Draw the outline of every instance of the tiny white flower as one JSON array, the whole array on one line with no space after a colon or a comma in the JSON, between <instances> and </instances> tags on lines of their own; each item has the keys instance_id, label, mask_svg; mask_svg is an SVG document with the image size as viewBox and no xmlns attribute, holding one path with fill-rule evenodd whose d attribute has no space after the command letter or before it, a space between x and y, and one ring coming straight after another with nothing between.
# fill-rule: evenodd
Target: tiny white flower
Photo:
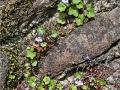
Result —
<instances>
[{"instance_id":1,"label":"tiny white flower","mask_svg":"<svg viewBox=\"0 0 120 90\"><path fill-rule=\"evenodd\" d=\"M68 0L62 0L63 3L68 3L70 1Z\"/></svg>"}]
</instances>

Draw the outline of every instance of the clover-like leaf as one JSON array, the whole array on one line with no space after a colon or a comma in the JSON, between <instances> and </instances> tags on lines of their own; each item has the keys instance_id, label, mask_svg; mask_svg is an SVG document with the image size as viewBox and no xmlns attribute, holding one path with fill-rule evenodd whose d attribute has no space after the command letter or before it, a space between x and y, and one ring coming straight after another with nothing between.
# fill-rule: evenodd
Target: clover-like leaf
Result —
<instances>
[{"instance_id":1,"label":"clover-like leaf","mask_svg":"<svg viewBox=\"0 0 120 90\"><path fill-rule=\"evenodd\" d=\"M39 85L38 90L46 90L42 87L44 86L40 86Z\"/></svg>"},{"instance_id":2,"label":"clover-like leaf","mask_svg":"<svg viewBox=\"0 0 120 90\"><path fill-rule=\"evenodd\" d=\"M33 60L35 59L31 60L31 65L34 66L32 67L37 66L37 60Z\"/></svg>"},{"instance_id":3,"label":"clover-like leaf","mask_svg":"<svg viewBox=\"0 0 120 90\"><path fill-rule=\"evenodd\" d=\"M15 79L15 75L10 74L9 77L9 79Z\"/></svg>"},{"instance_id":4,"label":"clover-like leaf","mask_svg":"<svg viewBox=\"0 0 120 90\"><path fill-rule=\"evenodd\" d=\"M83 13L82 15L81 13L78 17L78 18L75 19L75 21L77 25L83 25L84 17Z\"/></svg>"},{"instance_id":5,"label":"clover-like leaf","mask_svg":"<svg viewBox=\"0 0 120 90\"><path fill-rule=\"evenodd\" d=\"M84 8L84 4L82 0L80 3L75 6L77 7L75 8L82 9Z\"/></svg>"},{"instance_id":6,"label":"clover-like leaf","mask_svg":"<svg viewBox=\"0 0 120 90\"><path fill-rule=\"evenodd\" d=\"M88 11L92 8L92 4L90 3L85 5L87 6L86 7Z\"/></svg>"},{"instance_id":7,"label":"clover-like leaf","mask_svg":"<svg viewBox=\"0 0 120 90\"><path fill-rule=\"evenodd\" d=\"M96 81L97 82L101 83L99 84L103 86L103 85L107 85L106 84L105 80L101 79L102 78L97 78Z\"/></svg>"},{"instance_id":8,"label":"clover-like leaf","mask_svg":"<svg viewBox=\"0 0 120 90\"><path fill-rule=\"evenodd\" d=\"M85 85L85 84L80 87L84 90L88 90L88 85Z\"/></svg>"},{"instance_id":9,"label":"clover-like leaf","mask_svg":"<svg viewBox=\"0 0 120 90\"><path fill-rule=\"evenodd\" d=\"M73 5L74 4L77 4L82 1L80 0L72 0Z\"/></svg>"},{"instance_id":10,"label":"clover-like leaf","mask_svg":"<svg viewBox=\"0 0 120 90\"><path fill-rule=\"evenodd\" d=\"M43 82L44 80L45 84L49 84L51 79L49 78L51 77L45 76L43 79Z\"/></svg>"},{"instance_id":11,"label":"clover-like leaf","mask_svg":"<svg viewBox=\"0 0 120 90\"><path fill-rule=\"evenodd\" d=\"M87 10L85 10L84 14L89 18L96 16L95 15L94 9L92 8L92 4L91 3L86 5Z\"/></svg>"},{"instance_id":12,"label":"clover-like leaf","mask_svg":"<svg viewBox=\"0 0 120 90\"><path fill-rule=\"evenodd\" d=\"M45 31L43 27L38 27L38 33L42 35L46 32Z\"/></svg>"},{"instance_id":13,"label":"clover-like leaf","mask_svg":"<svg viewBox=\"0 0 120 90\"><path fill-rule=\"evenodd\" d=\"M77 17L79 13L78 14L78 9L72 6L70 7L69 8L68 13L69 15L73 15L73 16Z\"/></svg>"},{"instance_id":14,"label":"clover-like leaf","mask_svg":"<svg viewBox=\"0 0 120 90\"><path fill-rule=\"evenodd\" d=\"M34 52L34 48L30 47L27 47L27 55L26 56L30 58L31 59L32 59L36 56L36 52Z\"/></svg>"},{"instance_id":15,"label":"clover-like leaf","mask_svg":"<svg viewBox=\"0 0 120 90\"><path fill-rule=\"evenodd\" d=\"M77 90L77 88L74 84L70 84L69 86L70 90Z\"/></svg>"},{"instance_id":16,"label":"clover-like leaf","mask_svg":"<svg viewBox=\"0 0 120 90\"><path fill-rule=\"evenodd\" d=\"M28 71L24 73L24 75L25 77L29 77L30 76L30 72Z\"/></svg>"},{"instance_id":17,"label":"clover-like leaf","mask_svg":"<svg viewBox=\"0 0 120 90\"><path fill-rule=\"evenodd\" d=\"M59 15L59 17L64 18L65 18L66 15L67 17L67 14L63 12L60 12Z\"/></svg>"},{"instance_id":18,"label":"clover-like leaf","mask_svg":"<svg viewBox=\"0 0 120 90\"><path fill-rule=\"evenodd\" d=\"M83 73L81 72L76 72L75 75L76 78L81 78Z\"/></svg>"},{"instance_id":19,"label":"clover-like leaf","mask_svg":"<svg viewBox=\"0 0 120 90\"><path fill-rule=\"evenodd\" d=\"M61 17L58 17L57 19L57 23L64 24L66 23L65 19Z\"/></svg>"},{"instance_id":20,"label":"clover-like leaf","mask_svg":"<svg viewBox=\"0 0 120 90\"><path fill-rule=\"evenodd\" d=\"M49 90L53 90L54 86L55 88L56 82L57 81L52 80L50 80L49 86Z\"/></svg>"},{"instance_id":21,"label":"clover-like leaf","mask_svg":"<svg viewBox=\"0 0 120 90\"><path fill-rule=\"evenodd\" d=\"M59 83L55 86L60 90L64 89L63 88L63 85L60 83Z\"/></svg>"},{"instance_id":22,"label":"clover-like leaf","mask_svg":"<svg viewBox=\"0 0 120 90\"><path fill-rule=\"evenodd\" d=\"M47 42L43 42L39 44L42 46L40 47L44 47L43 48L47 46Z\"/></svg>"},{"instance_id":23,"label":"clover-like leaf","mask_svg":"<svg viewBox=\"0 0 120 90\"><path fill-rule=\"evenodd\" d=\"M55 38L59 35L58 34L56 30L52 30L52 35L50 35L54 38Z\"/></svg>"},{"instance_id":24,"label":"clover-like leaf","mask_svg":"<svg viewBox=\"0 0 120 90\"><path fill-rule=\"evenodd\" d=\"M90 18L94 17L95 15L94 9L89 10L91 11L86 11L84 12L87 17Z\"/></svg>"},{"instance_id":25,"label":"clover-like leaf","mask_svg":"<svg viewBox=\"0 0 120 90\"><path fill-rule=\"evenodd\" d=\"M57 7L58 5L57 10L61 11L59 12L65 11L66 7L67 8L65 4L62 2L61 2L57 5Z\"/></svg>"},{"instance_id":26,"label":"clover-like leaf","mask_svg":"<svg viewBox=\"0 0 120 90\"><path fill-rule=\"evenodd\" d=\"M27 69L31 68L30 67L30 63L26 62L28 63L25 63L26 70Z\"/></svg>"},{"instance_id":27,"label":"clover-like leaf","mask_svg":"<svg viewBox=\"0 0 120 90\"><path fill-rule=\"evenodd\" d=\"M34 87L36 86L36 82L34 81L36 81L36 77L35 76L31 76L28 81L29 86Z\"/></svg>"}]
</instances>

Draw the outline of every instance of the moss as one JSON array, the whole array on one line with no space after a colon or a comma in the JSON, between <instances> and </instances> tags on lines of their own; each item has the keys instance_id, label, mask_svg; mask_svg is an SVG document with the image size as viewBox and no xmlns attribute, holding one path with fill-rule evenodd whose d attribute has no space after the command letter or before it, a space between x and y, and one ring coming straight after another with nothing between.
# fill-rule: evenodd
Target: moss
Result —
<instances>
[{"instance_id":1,"label":"moss","mask_svg":"<svg viewBox=\"0 0 120 90\"><path fill-rule=\"evenodd\" d=\"M20 51L18 47L16 47L18 46L14 44L10 44L6 46L1 46L0 49L2 51L7 54L7 55L9 58L9 69L10 67L7 79L7 85L6 90L13 90L14 88L15 87L16 87L18 83L20 83L21 80L23 75L23 72L20 67L18 61L19 51Z\"/></svg>"},{"instance_id":2,"label":"moss","mask_svg":"<svg viewBox=\"0 0 120 90\"><path fill-rule=\"evenodd\" d=\"M9 0L5 6L2 10L1 15L1 19L2 21L0 27L0 39L4 39L8 37L12 37L18 35L20 36L21 35L20 31L19 31L17 26L18 26L19 23L18 23L21 18L25 15L26 15L29 8L30 8L31 4L30 0Z\"/></svg>"}]
</instances>

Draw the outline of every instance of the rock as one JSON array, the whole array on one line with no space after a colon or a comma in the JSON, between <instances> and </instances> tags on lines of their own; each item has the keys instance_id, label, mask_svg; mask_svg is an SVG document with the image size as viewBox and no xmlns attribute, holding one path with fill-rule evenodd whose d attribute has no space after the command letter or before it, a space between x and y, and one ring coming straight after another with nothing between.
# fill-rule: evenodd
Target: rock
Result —
<instances>
[{"instance_id":1,"label":"rock","mask_svg":"<svg viewBox=\"0 0 120 90\"><path fill-rule=\"evenodd\" d=\"M113 76L112 75L110 76L105 80L107 80L112 83L114 82Z\"/></svg>"},{"instance_id":2,"label":"rock","mask_svg":"<svg viewBox=\"0 0 120 90\"><path fill-rule=\"evenodd\" d=\"M105 86L104 86L103 90L116 90L118 89L113 86L115 85L107 85Z\"/></svg>"},{"instance_id":3,"label":"rock","mask_svg":"<svg viewBox=\"0 0 120 90\"><path fill-rule=\"evenodd\" d=\"M0 51L0 90L3 90L4 86L5 88L5 83L8 71L9 67L8 69L8 60L7 56Z\"/></svg>"},{"instance_id":4,"label":"rock","mask_svg":"<svg viewBox=\"0 0 120 90\"><path fill-rule=\"evenodd\" d=\"M65 81L60 81L61 84L66 87L69 83L69 81L67 80L63 80Z\"/></svg>"},{"instance_id":5,"label":"rock","mask_svg":"<svg viewBox=\"0 0 120 90\"><path fill-rule=\"evenodd\" d=\"M73 83L75 77L73 75L69 77L66 79L71 83Z\"/></svg>"},{"instance_id":6,"label":"rock","mask_svg":"<svg viewBox=\"0 0 120 90\"><path fill-rule=\"evenodd\" d=\"M74 67L81 63L82 63L85 61L84 59L87 53L92 59L99 56L110 48L112 44L116 43L120 38L120 19L119 21L120 15L120 8L115 8L115 9L109 12L104 12L99 14L92 20L82 26L79 27L74 30L67 38L63 39L62 39L58 42L58 46L54 47L55 48L49 51L47 56L42 58L41 59L39 65L39 71L40 73L44 73L51 72L53 76L58 74L64 71L66 71L72 67ZM114 53L109 53L112 54L112 60L114 57ZM81 65L82 67L82 64Z\"/></svg>"},{"instance_id":7,"label":"rock","mask_svg":"<svg viewBox=\"0 0 120 90\"><path fill-rule=\"evenodd\" d=\"M119 63L115 62L111 62L113 63L110 63L110 67L116 70L120 68L120 67Z\"/></svg>"}]
</instances>

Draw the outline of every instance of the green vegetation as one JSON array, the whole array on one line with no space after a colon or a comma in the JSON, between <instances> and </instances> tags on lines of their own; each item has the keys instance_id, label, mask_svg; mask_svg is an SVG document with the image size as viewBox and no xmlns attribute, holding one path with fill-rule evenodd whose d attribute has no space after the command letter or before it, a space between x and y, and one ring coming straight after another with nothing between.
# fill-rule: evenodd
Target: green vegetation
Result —
<instances>
[{"instance_id":1,"label":"green vegetation","mask_svg":"<svg viewBox=\"0 0 120 90\"><path fill-rule=\"evenodd\" d=\"M66 24L68 19L69 21L72 17L73 18L73 22L77 22L76 23L79 27L79 25L83 25L86 21L86 20L95 16L95 13L93 7L92 9L92 4L91 3L89 4L84 4L82 0L73 0L69 1L69 3L65 3L61 1L57 6L58 6L57 9L59 12L59 17L57 18L57 22L61 24Z\"/></svg>"}]
</instances>

